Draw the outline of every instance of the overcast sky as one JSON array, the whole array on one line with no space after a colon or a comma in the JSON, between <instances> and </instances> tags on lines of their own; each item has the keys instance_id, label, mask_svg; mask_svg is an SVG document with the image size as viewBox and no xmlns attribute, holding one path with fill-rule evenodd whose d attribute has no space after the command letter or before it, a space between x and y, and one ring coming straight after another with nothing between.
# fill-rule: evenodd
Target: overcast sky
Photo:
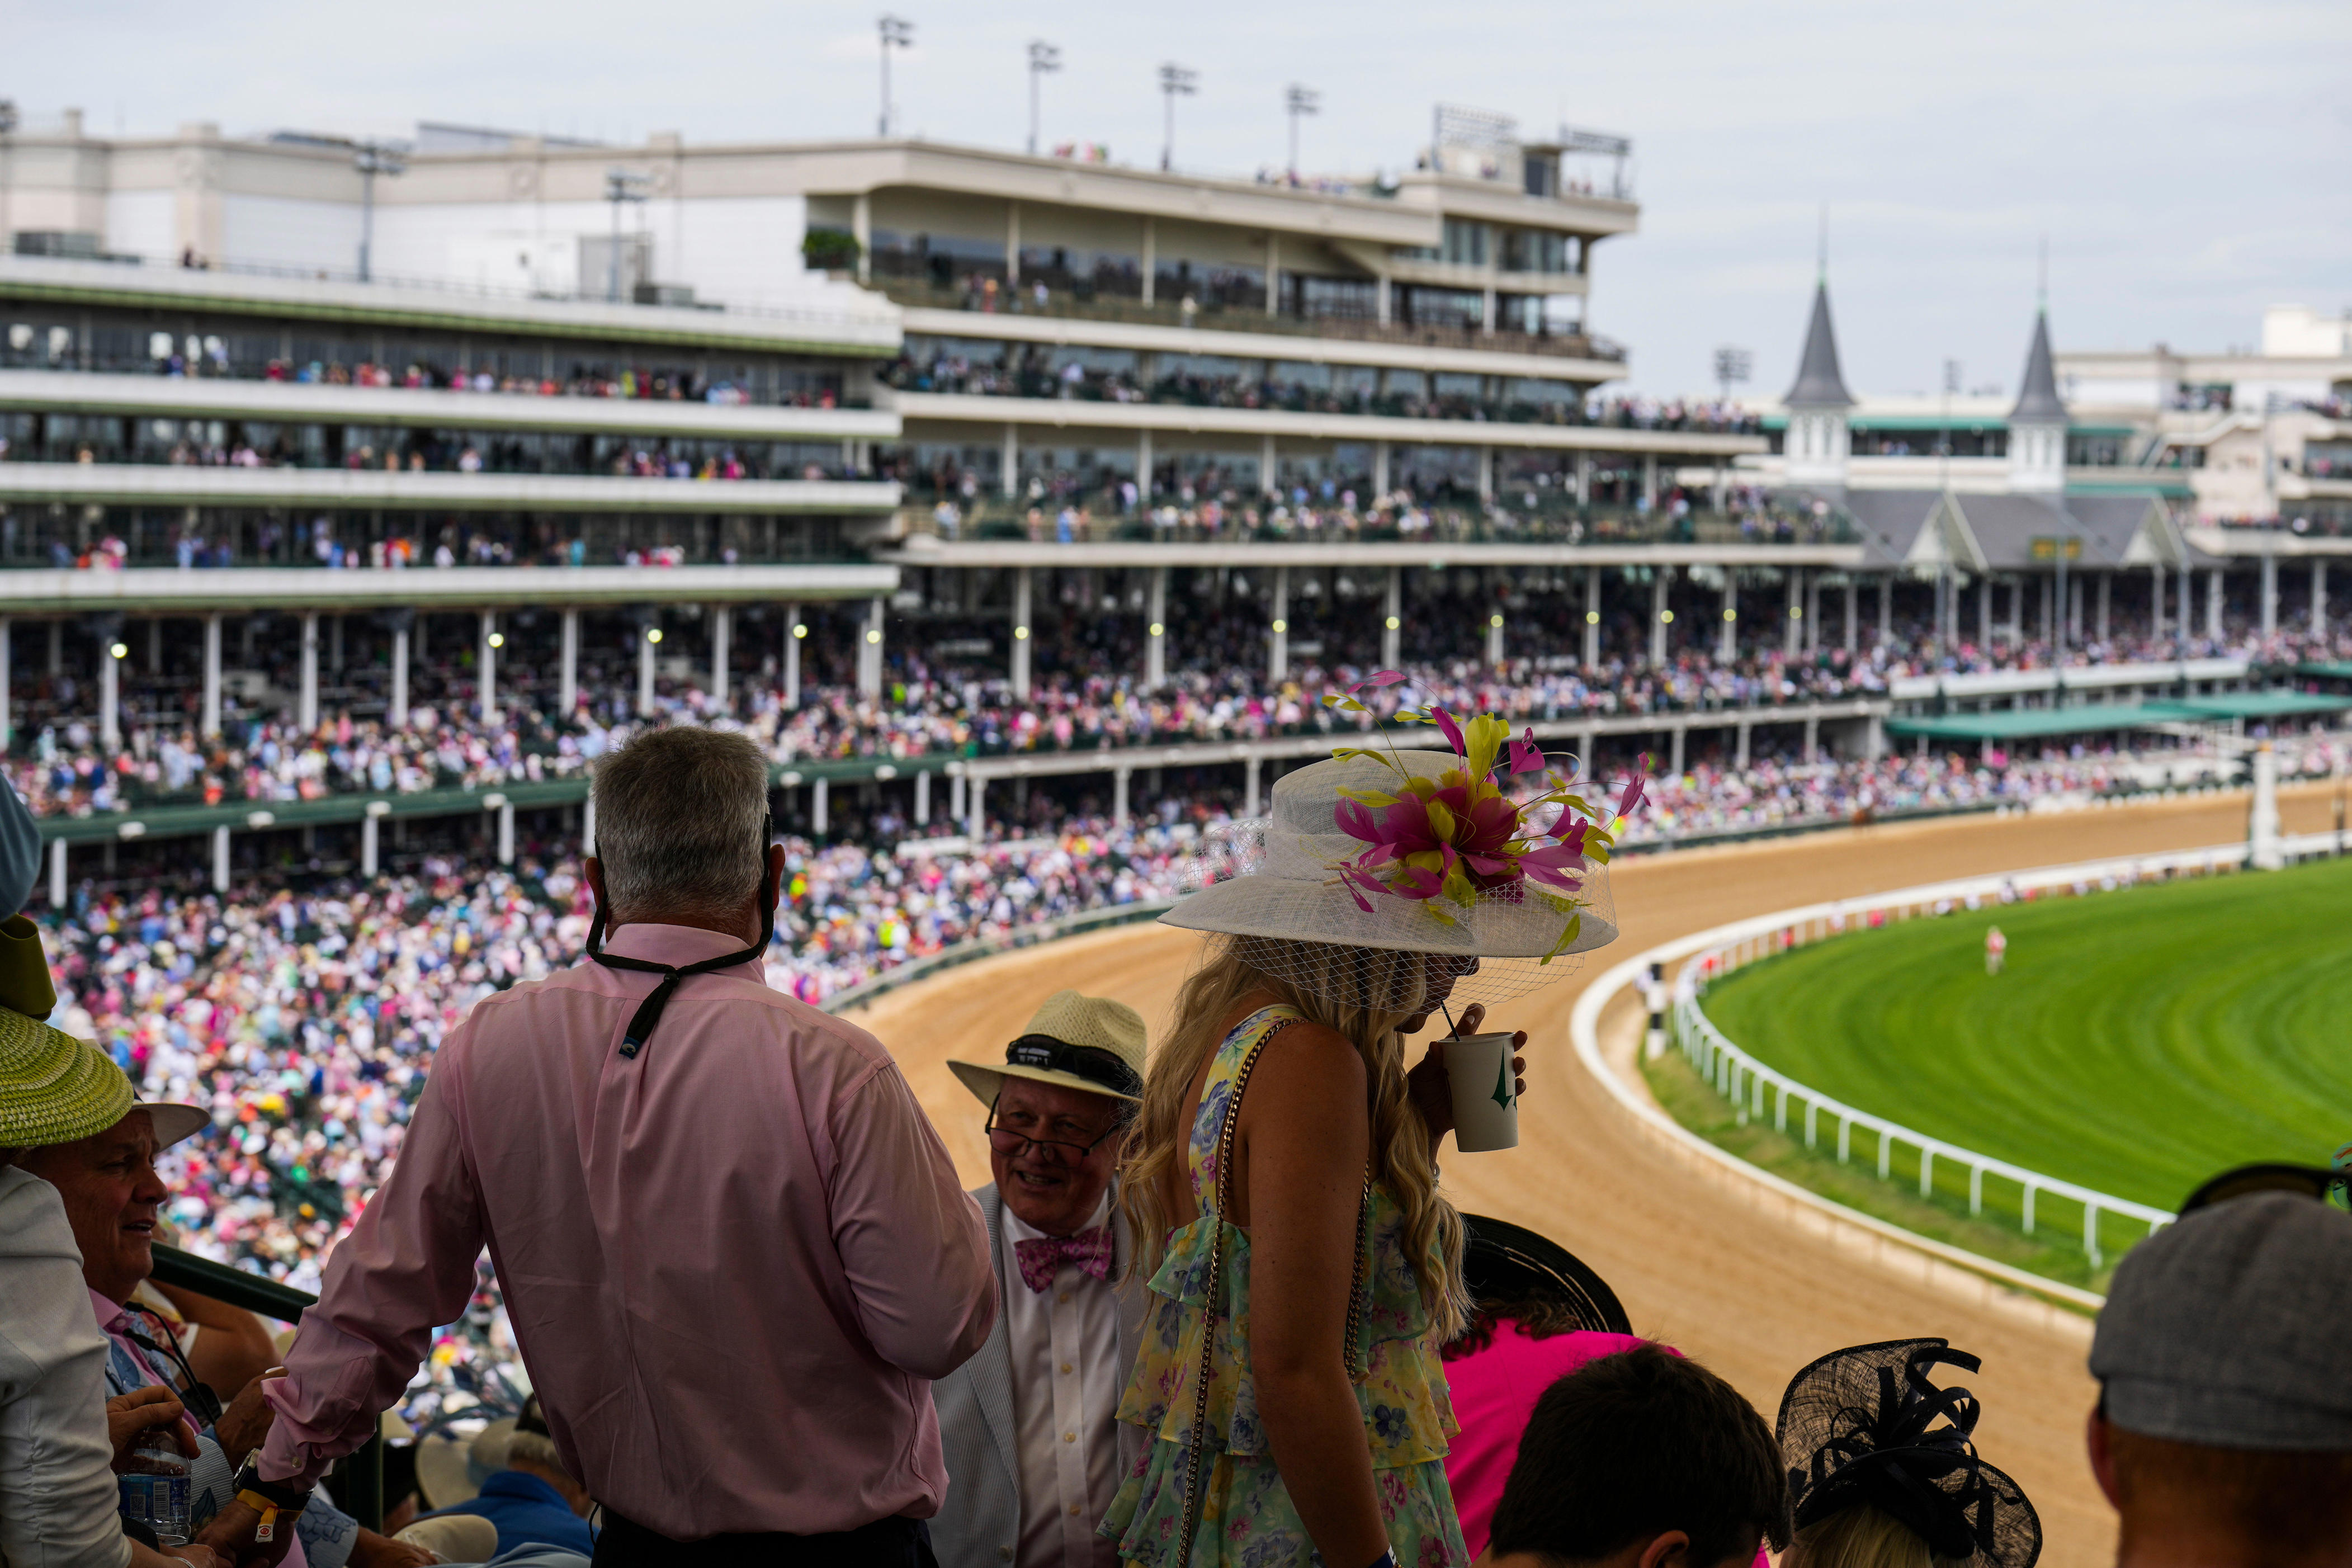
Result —
<instances>
[{"instance_id":1,"label":"overcast sky","mask_svg":"<svg viewBox=\"0 0 2352 1568\"><path fill-rule=\"evenodd\" d=\"M1067 68L1045 82L1045 137L1104 142L1119 162L1156 164L1162 132L1154 68L1172 58L1200 72L1199 95L1178 104L1177 156L1183 167L1242 174L1285 159L1284 86L1319 89L1323 112L1305 124L1303 165L1348 173L1409 164L1439 100L1514 114L1531 131L1566 121L1633 137L1643 231L1597 251L1590 322L1632 347L1635 386L1658 393L1705 389L1719 343L1754 351L1756 391L1778 394L1790 377L1812 277L1818 211L1828 203L1831 280L1848 377L1858 392L1931 391L1955 358L1969 387L2015 388L2034 305L2036 241L2048 235L2053 331L2061 349L2254 342L2264 305L2294 300L2333 312L2352 308L2352 10L2347 0L1978 0L1969 5L1859 0L1648 0L1601 6L1577 0L1288 0L1085 7L1032 0L892 0L916 26L916 47L895 61L900 127L936 139L1017 148L1026 137L1025 43L1058 43ZM674 128L693 142L871 134L878 100L872 7L768 0L416 1L362 7L331 0L81 0L71 5L0 0L11 65L0 84L37 121L78 105L93 132L154 132L202 118L241 134L285 127L399 134L423 117L620 140Z\"/></svg>"}]
</instances>

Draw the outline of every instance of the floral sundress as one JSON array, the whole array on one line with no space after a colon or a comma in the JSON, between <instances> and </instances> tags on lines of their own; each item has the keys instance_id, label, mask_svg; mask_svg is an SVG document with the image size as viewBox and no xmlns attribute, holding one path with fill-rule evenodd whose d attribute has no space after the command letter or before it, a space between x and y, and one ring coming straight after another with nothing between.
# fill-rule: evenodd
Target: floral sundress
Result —
<instances>
[{"instance_id":1,"label":"floral sundress","mask_svg":"<svg viewBox=\"0 0 2352 1568\"><path fill-rule=\"evenodd\" d=\"M1154 1295L1136 1364L1117 1418L1146 1428L1154 1437L1098 1528L1125 1558L1158 1568L1180 1568L1183 1492L1204 1329L1213 1321L1215 1336L1202 1470L1203 1500L1192 1549L1181 1568L1270 1568L1323 1563L1288 1496L1262 1434L1249 1356L1249 1236L1209 1214L1215 1198L1217 1152L1234 1075L1252 1045L1297 1011L1269 1006L1244 1020L1220 1046L1195 1115L1186 1162L1197 1217L1171 1234L1166 1256L1149 1284ZM1465 1568L1469 1561L1444 1468L1448 1437L1456 1431L1438 1345L1404 1247L1402 1212L1377 1184L1371 1188L1367 1268L1370 1299L1356 1348L1368 1374L1356 1387L1388 1537L1401 1568ZM1212 1321L1204 1309L1213 1226L1223 1226L1225 1250L1220 1316Z\"/></svg>"}]
</instances>

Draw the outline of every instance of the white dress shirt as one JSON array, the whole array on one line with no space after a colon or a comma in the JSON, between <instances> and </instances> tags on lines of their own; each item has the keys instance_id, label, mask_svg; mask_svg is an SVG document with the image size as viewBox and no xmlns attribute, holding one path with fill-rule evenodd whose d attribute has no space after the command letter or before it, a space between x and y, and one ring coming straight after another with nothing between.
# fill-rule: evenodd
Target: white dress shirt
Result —
<instances>
[{"instance_id":1,"label":"white dress shirt","mask_svg":"<svg viewBox=\"0 0 2352 1568\"><path fill-rule=\"evenodd\" d=\"M1017 1568L1118 1568L1115 1543L1095 1534L1120 1484L1114 1419L1126 1369L1118 1364L1118 1306L1115 1288L1068 1264L1059 1269L1048 1290L1033 1292L1019 1274L1017 1243L1045 1237L1007 1205L1003 1215L1001 1263L1017 1441L1020 1492ZM1107 1194L1090 1224L1109 1225L1109 1199Z\"/></svg>"}]
</instances>

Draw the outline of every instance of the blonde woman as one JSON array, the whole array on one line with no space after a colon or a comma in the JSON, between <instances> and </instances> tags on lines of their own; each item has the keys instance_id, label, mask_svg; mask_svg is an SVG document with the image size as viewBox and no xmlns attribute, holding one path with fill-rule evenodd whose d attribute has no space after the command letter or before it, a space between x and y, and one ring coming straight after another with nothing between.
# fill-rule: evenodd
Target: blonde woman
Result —
<instances>
[{"instance_id":1,"label":"blonde woman","mask_svg":"<svg viewBox=\"0 0 2352 1568\"><path fill-rule=\"evenodd\" d=\"M1528 880L1520 858L1561 847L1501 795L1493 736L1475 730L1456 751L1319 763L1276 783L1262 870L1191 894L1166 921L1212 934L1147 1074L1142 1110L1122 1165L1122 1194L1155 1300L1119 1417L1153 1437L1101 1527L1124 1558L1161 1568L1319 1563L1334 1568L1468 1563L1442 1464L1453 1425L1439 1349L1463 1324L1461 1217L1438 1192L1435 1151L1454 1121L1441 1045L1407 1071L1404 1037L1425 1027L1459 988L1493 994L1502 975L1528 985L1547 955L1599 945L1614 931L1572 895L1586 873L1560 876L1561 853L1541 887ZM1488 868L1471 881L1410 878L1415 863L1449 869L1473 854ZM1457 1013L1461 1033L1477 1032L1486 1008L1475 1003Z\"/></svg>"},{"instance_id":2,"label":"blonde woman","mask_svg":"<svg viewBox=\"0 0 2352 1568\"><path fill-rule=\"evenodd\" d=\"M2014 1480L1977 1455L1971 1436L1981 1408L1969 1390L1938 1387L1934 1380L1938 1365L1978 1372L1980 1360L1941 1339L1915 1339L1850 1347L1821 1358L1799 1373L1783 1396L1777 1434L1791 1482L1795 1531L1780 1568L2033 1568L2042 1543L2038 1514Z\"/></svg>"}]
</instances>

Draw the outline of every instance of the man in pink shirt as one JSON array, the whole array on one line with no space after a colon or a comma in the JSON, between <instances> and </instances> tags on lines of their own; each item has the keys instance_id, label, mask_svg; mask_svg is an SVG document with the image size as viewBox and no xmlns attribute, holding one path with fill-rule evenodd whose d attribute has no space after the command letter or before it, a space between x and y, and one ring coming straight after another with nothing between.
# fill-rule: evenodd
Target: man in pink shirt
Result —
<instances>
[{"instance_id":1,"label":"man in pink shirt","mask_svg":"<svg viewBox=\"0 0 2352 1568\"><path fill-rule=\"evenodd\" d=\"M784 854L768 844L767 764L750 740L695 726L646 732L601 763L594 786L599 857L586 863L600 910L587 963L482 1000L441 1047L395 1169L335 1254L269 1400L279 1413L249 1478L294 1502L332 1459L360 1446L421 1363L432 1330L465 1310L479 1249L488 1247L520 1348L565 1467L602 1505L598 1568L675 1568L756 1557L777 1563L922 1564L946 1480L929 1389L986 1340L997 1308L986 1233L940 1142L887 1053L871 1037L767 987L761 968Z\"/></svg>"}]
</instances>

